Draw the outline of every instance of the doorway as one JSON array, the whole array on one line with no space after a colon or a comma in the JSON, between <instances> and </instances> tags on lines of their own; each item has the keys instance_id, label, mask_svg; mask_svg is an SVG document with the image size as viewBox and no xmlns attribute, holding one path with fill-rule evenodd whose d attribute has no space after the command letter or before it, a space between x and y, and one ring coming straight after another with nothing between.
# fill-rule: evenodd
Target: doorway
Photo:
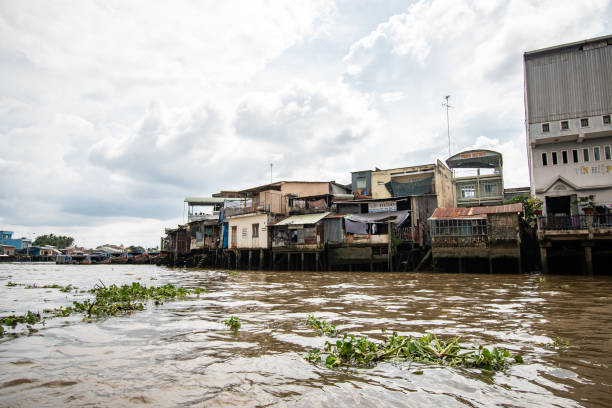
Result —
<instances>
[{"instance_id":1,"label":"doorway","mask_svg":"<svg viewBox=\"0 0 612 408\"><path fill-rule=\"evenodd\" d=\"M231 246L232 248L236 248L237 246L237 226L232 226L231 229Z\"/></svg>"},{"instance_id":2,"label":"doorway","mask_svg":"<svg viewBox=\"0 0 612 408\"><path fill-rule=\"evenodd\" d=\"M571 196L567 196L551 197L546 196L546 211L548 216L555 215L565 215L570 216L571 212Z\"/></svg>"}]
</instances>

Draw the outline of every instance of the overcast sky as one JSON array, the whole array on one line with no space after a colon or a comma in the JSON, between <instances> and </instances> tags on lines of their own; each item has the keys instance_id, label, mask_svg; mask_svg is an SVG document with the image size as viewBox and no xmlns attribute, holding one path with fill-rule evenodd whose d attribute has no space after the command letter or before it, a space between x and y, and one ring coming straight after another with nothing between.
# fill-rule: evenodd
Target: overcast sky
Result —
<instances>
[{"instance_id":1,"label":"overcast sky","mask_svg":"<svg viewBox=\"0 0 612 408\"><path fill-rule=\"evenodd\" d=\"M490 148L502 152L506 187L528 186L524 120L522 52L611 33L612 0L496 1L429 0L264 1L60 1L0 0L0 228L31 237L51 232L75 237L78 244L93 247L103 243L158 245L163 228L183 221L183 197L209 195L222 189L239 189L270 182L270 162L274 162L274 179L350 181L350 171L424 164L447 159L446 113L441 104L444 95L451 94L450 123L453 153L469 148Z\"/></svg>"}]
</instances>

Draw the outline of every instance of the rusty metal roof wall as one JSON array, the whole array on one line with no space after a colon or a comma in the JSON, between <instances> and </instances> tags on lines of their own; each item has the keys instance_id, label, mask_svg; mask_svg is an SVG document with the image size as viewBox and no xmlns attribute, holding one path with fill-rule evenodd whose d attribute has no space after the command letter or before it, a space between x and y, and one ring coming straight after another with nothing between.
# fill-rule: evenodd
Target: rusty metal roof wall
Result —
<instances>
[{"instance_id":1,"label":"rusty metal roof wall","mask_svg":"<svg viewBox=\"0 0 612 408\"><path fill-rule=\"evenodd\" d=\"M512 203L514 204L509 204L493 206L472 207L468 209L471 210L473 214L480 214L503 213L516 213L523 212L523 203Z\"/></svg>"},{"instance_id":2,"label":"rusty metal roof wall","mask_svg":"<svg viewBox=\"0 0 612 408\"><path fill-rule=\"evenodd\" d=\"M433 219L458 218L485 218L487 214L518 213L523 211L522 203L515 203L513 204L509 204L494 206L473 207L467 208L436 208L434 212L430 218Z\"/></svg>"}]
</instances>

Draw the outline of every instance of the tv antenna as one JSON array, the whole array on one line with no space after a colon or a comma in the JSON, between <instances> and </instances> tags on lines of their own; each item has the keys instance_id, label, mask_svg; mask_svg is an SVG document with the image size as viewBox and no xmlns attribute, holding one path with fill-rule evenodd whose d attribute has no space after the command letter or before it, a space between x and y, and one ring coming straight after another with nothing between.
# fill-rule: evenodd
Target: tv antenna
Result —
<instances>
[{"instance_id":1,"label":"tv antenna","mask_svg":"<svg viewBox=\"0 0 612 408\"><path fill-rule=\"evenodd\" d=\"M272 175L273 167L273 163L270 163L270 184L272 184Z\"/></svg>"},{"instance_id":2,"label":"tv antenna","mask_svg":"<svg viewBox=\"0 0 612 408\"><path fill-rule=\"evenodd\" d=\"M452 107L449 103L449 99L452 95L447 95L443 97L445 99L442 103L442 107L446 107L447 125L448 146L448 152L449 158L451 155L451 144L450 137L449 116L449 108L453 108Z\"/></svg>"}]
</instances>

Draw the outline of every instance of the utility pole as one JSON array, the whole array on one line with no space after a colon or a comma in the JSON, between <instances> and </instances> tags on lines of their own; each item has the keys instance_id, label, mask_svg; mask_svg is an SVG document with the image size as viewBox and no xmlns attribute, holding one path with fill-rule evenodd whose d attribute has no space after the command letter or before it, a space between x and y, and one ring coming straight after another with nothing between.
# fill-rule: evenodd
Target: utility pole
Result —
<instances>
[{"instance_id":1,"label":"utility pole","mask_svg":"<svg viewBox=\"0 0 612 408\"><path fill-rule=\"evenodd\" d=\"M270 184L272 184L272 175L273 167L273 163L270 163Z\"/></svg>"},{"instance_id":2,"label":"utility pole","mask_svg":"<svg viewBox=\"0 0 612 408\"><path fill-rule=\"evenodd\" d=\"M446 107L447 125L448 146L448 155L450 158L451 154L451 144L450 137L449 116L449 108L453 107L449 104L449 99L452 95L448 95L444 96L445 101L442 102L442 107Z\"/></svg>"}]
</instances>

